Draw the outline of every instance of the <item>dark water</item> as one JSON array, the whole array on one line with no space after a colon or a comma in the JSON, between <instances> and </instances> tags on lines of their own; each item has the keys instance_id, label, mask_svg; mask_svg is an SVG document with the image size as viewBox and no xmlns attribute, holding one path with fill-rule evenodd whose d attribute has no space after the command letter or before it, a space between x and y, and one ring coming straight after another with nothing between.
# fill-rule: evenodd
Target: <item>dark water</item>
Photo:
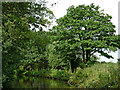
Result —
<instances>
[{"instance_id":1,"label":"dark water","mask_svg":"<svg viewBox=\"0 0 120 90\"><path fill-rule=\"evenodd\" d=\"M25 77L19 77L9 82L3 84L3 87L6 88L69 88L69 86L65 81L57 80L49 79L41 77L29 77L23 76Z\"/></svg>"}]
</instances>

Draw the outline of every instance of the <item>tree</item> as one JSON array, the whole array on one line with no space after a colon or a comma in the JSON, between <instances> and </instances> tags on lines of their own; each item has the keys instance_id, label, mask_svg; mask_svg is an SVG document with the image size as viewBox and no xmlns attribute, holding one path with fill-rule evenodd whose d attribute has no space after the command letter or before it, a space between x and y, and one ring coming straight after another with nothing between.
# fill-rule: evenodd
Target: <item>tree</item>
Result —
<instances>
[{"instance_id":1,"label":"tree","mask_svg":"<svg viewBox=\"0 0 120 90\"><path fill-rule=\"evenodd\" d=\"M46 50L46 55L49 66L49 68L56 69L69 70L70 67L68 66L70 66L68 61L63 59L65 59L62 55L61 57L61 53L60 55L58 51L57 52L54 45L53 44L49 44L46 48L47 52Z\"/></svg>"},{"instance_id":2,"label":"tree","mask_svg":"<svg viewBox=\"0 0 120 90\"><path fill-rule=\"evenodd\" d=\"M104 51L116 51L117 49L117 47L115 47L110 43L114 43L108 41L108 37L114 37L115 39L115 29L114 31L115 25L112 24L111 19L112 18L110 15L106 14L103 13L103 10L99 10L100 8L99 6L95 6L92 2L92 4L86 6L84 5L80 5L76 7L72 6L67 9L67 14L60 18L56 20L58 25L53 28L52 33L53 31L56 35L54 43L55 41L56 43L56 50L61 52L61 54L63 54L66 59L69 59L71 64L71 68L72 68L74 72L74 68L76 68L75 64L78 63L76 60L84 62L84 64L85 64L92 59L89 59L97 52L104 56L108 58L114 58L107 53ZM117 44L116 41L115 43Z\"/></svg>"},{"instance_id":3,"label":"tree","mask_svg":"<svg viewBox=\"0 0 120 90\"><path fill-rule=\"evenodd\" d=\"M4 66L3 70L3 74L8 75L9 75L14 72L12 71L16 69L17 69L21 61L24 60L29 59L28 63L33 61L34 62L35 62L34 58L36 57L37 61L41 59L37 56L40 56L41 54L41 53L45 47L41 48L39 47L41 46L45 46L45 44L47 44L47 41L41 37L43 36L47 36L44 34L36 32L35 31L36 28L40 31L42 32L43 27L45 27L49 26L53 17L54 17L53 12L46 7L46 3L40 0L41 2L42 3L28 2L3 2L2 5L2 43L2 47L3 63L2 65ZM28 48L32 49L29 52L28 50L27 52ZM31 30L31 27L35 28ZM38 40L38 36L40 40ZM24 53L26 53L26 57L25 55ZM34 55L35 53L36 55L36 56ZM27 45L30 44L29 46ZM32 44L31 42L32 40ZM33 48L32 46L33 44ZM39 48L41 49L38 49ZM32 57L29 57L30 56Z\"/></svg>"}]
</instances>

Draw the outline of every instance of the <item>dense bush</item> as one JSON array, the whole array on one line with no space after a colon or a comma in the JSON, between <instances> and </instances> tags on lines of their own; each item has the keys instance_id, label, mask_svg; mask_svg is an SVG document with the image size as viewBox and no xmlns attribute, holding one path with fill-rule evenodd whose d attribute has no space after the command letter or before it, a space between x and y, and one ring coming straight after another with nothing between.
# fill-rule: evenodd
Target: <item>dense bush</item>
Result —
<instances>
[{"instance_id":1,"label":"dense bush","mask_svg":"<svg viewBox=\"0 0 120 90\"><path fill-rule=\"evenodd\" d=\"M50 76L53 77L54 77L59 79L68 80L71 74L71 73L68 72L64 70L51 70L51 72Z\"/></svg>"}]
</instances>

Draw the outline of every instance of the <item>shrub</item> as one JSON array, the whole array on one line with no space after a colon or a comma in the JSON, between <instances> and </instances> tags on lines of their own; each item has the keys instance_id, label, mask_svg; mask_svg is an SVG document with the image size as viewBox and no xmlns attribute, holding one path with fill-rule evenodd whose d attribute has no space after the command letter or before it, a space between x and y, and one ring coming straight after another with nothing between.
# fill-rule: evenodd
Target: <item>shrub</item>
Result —
<instances>
[{"instance_id":1,"label":"shrub","mask_svg":"<svg viewBox=\"0 0 120 90\"><path fill-rule=\"evenodd\" d=\"M52 69L51 72L50 76L53 77L54 77L59 79L68 80L70 76L70 73L64 70L60 70Z\"/></svg>"}]
</instances>

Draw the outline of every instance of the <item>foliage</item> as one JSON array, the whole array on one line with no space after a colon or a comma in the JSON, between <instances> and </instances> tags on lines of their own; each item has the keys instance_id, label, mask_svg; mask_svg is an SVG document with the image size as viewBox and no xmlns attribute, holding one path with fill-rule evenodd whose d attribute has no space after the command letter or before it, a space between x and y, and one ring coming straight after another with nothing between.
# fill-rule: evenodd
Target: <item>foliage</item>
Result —
<instances>
[{"instance_id":1,"label":"foliage","mask_svg":"<svg viewBox=\"0 0 120 90\"><path fill-rule=\"evenodd\" d=\"M68 71L63 70L59 70L55 69L57 70L51 70L50 76L53 77L58 78L56 79L68 80L70 76L70 73L66 72Z\"/></svg>"},{"instance_id":2,"label":"foliage","mask_svg":"<svg viewBox=\"0 0 120 90\"><path fill-rule=\"evenodd\" d=\"M119 35L115 35L115 29L114 31L115 26L112 24L110 15L106 14L99 10L99 6L96 6L93 4L85 6L86 5L80 5L76 7L72 6L67 9L67 14L57 20L58 25L53 27L52 31L47 32L42 29L49 26L54 16L52 11L46 7L46 2L40 0L40 3L30 2L21 2L17 3L9 2L3 2L2 27L2 62L3 67L4 65L2 79L4 83L11 78L15 78L17 74L18 75L38 75L55 79L67 80L69 84L78 87L102 88L107 87L117 87L117 82L118 77L116 75L118 74L117 69L117 65L112 63L106 64L100 64L95 60L100 59L94 55L97 52L104 56L108 58L113 58L107 53L111 51L115 51L119 48L120 40Z\"/></svg>"},{"instance_id":3,"label":"foliage","mask_svg":"<svg viewBox=\"0 0 120 90\"><path fill-rule=\"evenodd\" d=\"M61 69L65 70L69 69L69 63L64 60L64 57L61 56L61 54L59 54L56 50L54 45L53 44L49 44L46 49L47 49L46 53L46 57L49 57L47 59L50 67L53 69Z\"/></svg>"},{"instance_id":4,"label":"foliage","mask_svg":"<svg viewBox=\"0 0 120 90\"><path fill-rule=\"evenodd\" d=\"M44 51L46 46L49 41L48 37L47 39L48 33L41 30L43 30L43 27L46 27L50 25L51 21L52 18L54 17L53 12L46 7L45 2L41 1L41 3L29 2L3 2L2 5L2 45L2 49L3 63L2 65L4 66L3 71L3 75L7 76L8 77L12 77L13 74L19 72L17 73L21 73L23 72L29 67L33 69L35 66L35 65L33 66L34 63L38 63L43 65L42 67L38 66L41 68L47 66L44 55ZM37 28L39 31L40 32L35 32L36 30ZM21 69L21 66L23 66L23 69ZM33 30L32 28L33 26ZM47 38L44 38L45 37ZM43 63L45 64L42 64Z\"/></svg>"},{"instance_id":5,"label":"foliage","mask_svg":"<svg viewBox=\"0 0 120 90\"><path fill-rule=\"evenodd\" d=\"M70 72L63 70L52 69L46 68L48 69L42 69L39 71L33 70L35 71L26 72L26 75L36 75L34 76L38 75L44 77L56 79L63 80L68 80L71 75L71 72Z\"/></svg>"},{"instance_id":6,"label":"foliage","mask_svg":"<svg viewBox=\"0 0 120 90\"><path fill-rule=\"evenodd\" d=\"M77 68L75 73L73 73L63 70L51 69L47 68L49 69L43 69L39 71L34 71L28 72L25 74L30 75L38 75L40 76L54 79L67 80L69 85L72 87L85 88L117 88L118 86L118 74L117 69L118 71L118 65L114 63L108 63L102 64L98 63L90 67L84 68L86 69Z\"/></svg>"},{"instance_id":7,"label":"foliage","mask_svg":"<svg viewBox=\"0 0 120 90\"><path fill-rule=\"evenodd\" d=\"M114 31L115 25L112 24L111 19L112 18L110 15L106 14L104 14L104 12L99 10L100 8L99 6L95 6L92 2L92 4L86 6L84 5L80 5L76 7L74 6L69 7L67 10L67 14L62 17L56 20L58 25L54 26L52 32L56 35L54 39L55 40L53 43L55 46L56 52L57 50L60 54L60 55L64 56L65 60L69 60L71 67L72 71L74 71L77 66L78 68L79 64L77 63L81 62L85 62L83 63L85 64L92 59L90 58L93 57L96 52L100 53L101 55L106 57L109 58L114 58L104 51L106 51L110 52L111 51L116 51L118 47L114 47L112 44L112 43L116 43L114 44L119 45L115 42L112 41L114 40L109 41L107 37L112 38L112 37L116 39L115 34L115 29Z\"/></svg>"}]
</instances>

